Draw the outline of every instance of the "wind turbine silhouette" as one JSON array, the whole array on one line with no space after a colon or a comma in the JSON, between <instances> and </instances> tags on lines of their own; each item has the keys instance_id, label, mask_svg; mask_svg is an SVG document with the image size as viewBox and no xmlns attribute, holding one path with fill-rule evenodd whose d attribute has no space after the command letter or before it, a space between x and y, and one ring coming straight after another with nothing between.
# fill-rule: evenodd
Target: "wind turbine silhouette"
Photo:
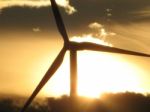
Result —
<instances>
[{"instance_id":1,"label":"wind turbine silhouette","mask_svg":"<svg viewBox=\"0 0 150 112\"><path fill-rule=\"evenodd\" d=\"M50 0L52 8L53 13L56 21L57 27L60 33L63 38L64 42L64 45L60 52L48 70L36 88L30 97L25 104L21 111L21 112L25 112L25 111L27 108L31 103L39 92L47 82L53 75L59 67L63 61L64 56L67 50L71 51L70 52L70 87L70 97L74 98L75 97L77 96L77 51L86 50L100 51L103 52L116 53L132 55L139 56L150 57L150 55L148 54L141 53L127 50L125 50L113 47L103 46L105 45L100 45L93 43L87 42L83 42L79 43L70 41L69 40L64 24L62 18L55 0Z\"/></svg>"}]
</instances>

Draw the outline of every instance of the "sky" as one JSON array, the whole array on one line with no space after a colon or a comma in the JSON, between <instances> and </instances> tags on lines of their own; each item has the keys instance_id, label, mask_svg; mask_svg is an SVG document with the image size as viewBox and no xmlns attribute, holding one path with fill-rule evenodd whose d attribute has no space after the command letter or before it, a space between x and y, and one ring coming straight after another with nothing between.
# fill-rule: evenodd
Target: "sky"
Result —
<instances>
[{"instance_id":1,"label":"sky","mask_svg":"<svg viewBox=\"0 0 150 112\"><path fill-rule=\"evenodd\" d=\"M0 92L10 94L8 93L19 94L30 94L38 83L56 56L63 45L63 41L60 35L57 30L56 26L51 9L50 2L49 0L1 0L0 3L0 60L1 63L0 66ZM64 20L69 37L86 37L91 36L104 41L110 45L120 48L141 52L145 53L150 54L150 31L149 33L150 25L150 0L82 0L57 0L62 15ZM145 92L150 92L150 65L149 67L150 59L148 58L136 57L132 56L116 55L112 55L116 58L123 61L119 62L125 64L127 68L119 72L120 74L125 71L131 71L136 71L138 75L140 82L140 86L136 86ZM60 88L60 85L64 85L69 89L69 82L67 79L69 77L69 67L68 69L69 57L67 52L65 60L62 66L62 70L59 70L55 77L52 80L47 86L46 91L53 91L53 88ZM119 64L111 70L117 69L114 73L106 73L111 75L116 73L119 66L123 66ZM63 91L59 89L54 92L50 93L54 95L61 93ZM60 75L63 69L68 75L61 75L59 78L59 73ZM57 85L55 80L59 80L64 78L64 83L63 80ZM93 70L99 66L104 70L103 66L97 65L93 63L95 66ZM94 60L90 57L86 59L92 63ZM85 57L84 53L80 53L79 57ZM70 90L64 88L66 93ZM89 52L89 54L92 58L92 52ZM79 58L79 60L84 60L86 58ZM128 78L130 73L126 72L124 75L128 74ZM110 64L105 63L107 67ZM78 83L82 82L80 78ZM97 62L101 63L102 59ZM114 64L114 61L109 61ZM99 53L94 55L100 55ZM103 57L97 57L98 59ZM104 60L110 60L108 58ZM79 66L83 65L81 63ZM84 84L88 83L88 79L86 83ZM96 75L99 73L95 73Z\"/></svg>"}]
</instances>

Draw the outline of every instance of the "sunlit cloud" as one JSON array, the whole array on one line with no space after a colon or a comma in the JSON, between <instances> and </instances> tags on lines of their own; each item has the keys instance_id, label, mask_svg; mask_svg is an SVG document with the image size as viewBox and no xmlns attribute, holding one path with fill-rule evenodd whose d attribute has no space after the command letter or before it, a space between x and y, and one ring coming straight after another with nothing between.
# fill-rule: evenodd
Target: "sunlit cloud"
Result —
<instances>
[{"instance_id":1,"label":"sunlit cloud","mask_svg":"<svg viewBox=\"0 0 150 112\"><path fill-rule=\"evenodd\" d=\"M49 6L50 4L50 0L1 0L0 3L0 9L7 8L5 7L18 6L25 6L36 7L40 7ZM69 0L56 0L56 1L58 4L60 6L64 8L65 8L65 9L68 14L71 14L77 11L76 10L72 5L71 7Z\"/></svg>"},{"instance_id":2,"label":"sunlit cloud","mask_svg":"<svg viewBox=\"0 0 150 112\"><path fill-rule=\"evenodd\" d=\"M115 34L117 33L111 32L105 31L107 30L103 27L105 26L97 22L92 22L94 23L91 23L87 26L91 29L93 29L97 31L97 33L96 34L92 34L95 36L103 40L104 40L108 37L117 35Z\"/></svg>"},{"instance_id":3,"label":"sunlit cloud","mask_svg":"<svg viewBox=\"0 0 150 112\"><path fill-rule=\"evenodd\" d=\"M42 30L38 27L36 27L32 29L34 33L35 32L40 32Z\"/></svg>"},{"instance_id":4,"label":"sunlit cloud","mask_svg":"<svg viewBox=\"0 0 150 112\"><path fill-rule=\"evenodd\" d=\"M113 45L111 43L105 42L105 41L92 36L92 34L86 34L88 35L77 36L73 36L71 39L71 41L82 42L90 42L98 44L112 47Z\"/></svg>"},{"instance_id":5,"label":"sunlit cloud","mask_svg":"<svg viewBox=\"0 0 150 112\"><path fill-rule=\"evenodd\" d=\"M84 34L81 36L75 36L71 37L70 41L71 39L71 41L82 42L90 42L98 44L112 47L113 45L110 43L106 41L106 37L113 36L114 36L117 34L112 32L107 32L102 24L101 24L97 22L92 22L94 23L91 23L87 26L91 29L95 30L97 31L93 33L93 32L88 34Z\"/></svg>"},{"instance_id":6,"label":"sunlit cloud","mask_svg":"<svg viewBox=\"0 0 150 112\"><path fill-rule=\"evenodd\" d=\"M99 29L103 27L103 25L101 25L101 24L97 22L92 22L94 23L89 24L89 28L94 29Z\"/></svg>"}]
</instances>

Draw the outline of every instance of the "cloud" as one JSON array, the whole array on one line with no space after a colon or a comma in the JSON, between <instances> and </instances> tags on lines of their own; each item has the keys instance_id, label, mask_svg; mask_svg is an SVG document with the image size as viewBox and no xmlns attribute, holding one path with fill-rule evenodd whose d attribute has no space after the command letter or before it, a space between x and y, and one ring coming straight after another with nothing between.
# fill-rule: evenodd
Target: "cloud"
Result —
<instances>
[{"instance_id":1,"label":"cloud","mask_svg":"<svg viewBox=\"0 0 150 112\"><path fill-rule=\"evenodd\" d=\"M40 32L41 31L39 27L36 27L32 29L34 33L35 32Z\"/></svg>"},{"instance_id":2,"label":"cloud","mask_svg":"<svg viewBox=\"0 0 150 112\"><path fill-rule=\"evenodd\" d=\"M95 33L97 30L95 28L100 29L101 26L105 27L105 28L107 32L111 31L116 32L111 29L107 28L110 26L111 27L115 24L129 25L132 23L145 23L150 21L149 11L150 11L148 7L150 6L149 1L150 0L120 0L122 1L114 0L87 0L85 3L85 0L59 0L58 2L61 6L60 10L64 9L63 6L69 13L73 12L70 9L75 7L78 11L78 12L69 16L68 16L64 10L61 13L63 17L64 22L66 26L67 32L68 32L70 37L77 34L81 35L84 33L90 33L92 29ZM25 7L19 6L13 6L12 3L16 4L14 3L16 2L8 2L9 1L13 1L11 0L0 0L0 6L2 6L1 2L2 3L7 2L7 4L7 8L3 8L3 9L0 13L0 31L3 32L3 30L9 31L18 30L28 31L28 30L32 31L32 28L39 27L40 27L42 33L46 31L57 31L56 26L53 15L51 9L48 5L50 5L50 2L46 0L34 0L27 0L14 0L15 1L19 3L29 3L29 1L30 1L30 7L24 6ZM94 28L93 29L88 28L89 23L91 23L91 28ZM108 16L109 13L113 14L111 15L113 16ZM8 4L9 4L14 7L9 7L9 6ZM38 2L40 6L38 8ZM25 1L23 2L18 2L19 1ZM31 4L33 4L33 8ZM100 32L104 32L103 30Z\"/></svg>"},{"instance_id":3,"label":"cloud","mask_svg":"<svg viewBox=\"0 0 150 112\"><path fill-rule=\"evenodd\" d=\"M70 14L72 14L77 11L72 5L71 7L69 0L56 0L57 3L61 6L65 8L67 13Z\"/></svg>"},{"instance_id":4,"label":"cloud","mask_svg":"<svg viewBox=\"0 0 150 112\"><path fill-rule=\"evenodd\" d=\"M94 23L89 24L89 28L94 29L99 29L103 27L102 25L96 22L92 22Z\"/></svg>"},{"instance_id":5,"label":"cloud","mask_svg":"<svg viewBox=\"0 0 150 112\"><path fill-rule=\"evenodd\" d=\"M69 0L67 4L71 5L76 8L78 12L69 16L67 15L65 11L61 11L64 21L69 37L71 37L75 35L92 34L92 36L98 38L112 41L112 43L115 43L114 46L125 48L127 47L125 46L130 46L134 49L137 51L139 50L136 45L137 42L133 41L134 40L138 41L140 43L144 43L145 45L139 45L143 50L142 46L146 47L150 45L149 40L150 35L148 30L150 29L150 15L149 17L150 11L150 5L149 0L119 0L121 1L115 0L87 0L85 3L85 0L79 0L81 1L73 0ZM40 32L34 34L43 34L48 33L50 34L55 33L59 34L58 30L57 30L53 15L50 7L48 6L43 7L44 5L37 8L38 7L27 7L17 6L9 7L7 4L7 7L0 11L0 31L1 35L7 31L6 35L12 32L31 32L33 33L33 28L40 28ZM107 21L108 16L106 15L110 13L113 15L108 18L112 21ZM0 0L0 6L3 1L8 2L8 0ZM133 45L131 45L135 43L135 47L133 48ZM121 27L116 27L116 25L119 26L123 26L120 28ZM130 31L129 27L130 28L131 26L132 30ZM33 3L40 1L38 0ZM66 6L68 5L63 5ZM114 32L116 33L111 33ZM3 37L2 35L1 38ZM139 40L142 39L144 40Z\"/></svg>"},{"instance_id":6,"label":"cloud","mask_svg":"<svg viewBox=\"0 0 150 112\"><path fill-rule=\"evenodd\" d=\"M0 9L7 8L5 7L19 6L23 6L38 7L43 7L51 5L50 4L50 0L1 0L0 3ZM71 14L77 11L76 10L72 5L71 7L69 0L56 0L56 1L61 7L65 8L65 9L68 14Z\"/></svg>"},{"instance_id":7,"label":"cloud","mask_svg":"<svg viewBox=\"0 0 150 112\"><path fill-rule=\"evenodd\" d=\"M71 41L80 42L78 43L83 42L88 42L95 43L101 45L109 46L112 47L113 45L112 44L105 41L101 39L95 37L91 34L85 34L81 36L75 36L71 37L70 41L71 39Z\"/></svg>"},{"instance_id":8,"label":"cloud","mask_svg":"<svg viewBox=\"0 0 150 112\"><path fill-rule=\"evenodd\" d=\"M106 40L107 37L115 36L116 34L116 33L108 31L105 30L107 29L103 27L105 26L97 22L92 22L94 23L91 23L87 26L91 29L93 29L97 31L93 34L91 35L95 35L93 36L100 38L102 40Z\"/></svg>"},{"instance_id":9,"label":"cloud","mask_svg":"<svg viewBox=\"0 0 150 112\"><path fill-rule=\"evenodd\" d=\"M141 16L140 21L144 21L146 18L148 21L148 18L143 17L145 16L147 16L149 12L149 9L144 9L147 7L150 7L150 0L87 0L85 3L85 0L81 0L78 2L74 0L75 1L71 0L73 1L71 2L76 9L77 9L81 16L86 18L86 19L82 21L91 21L92 18L92 21L107 22L110 20L114 22L118 22L127 24L128 21L136 21L136 19L139 20L138 17L139 15L140 17L139 13L144 13L144 15L142 18ZM133 12L137 12L135 13L133 15ZM146 12L144 11L146 10Z\"/></svg>"}]
</instances>

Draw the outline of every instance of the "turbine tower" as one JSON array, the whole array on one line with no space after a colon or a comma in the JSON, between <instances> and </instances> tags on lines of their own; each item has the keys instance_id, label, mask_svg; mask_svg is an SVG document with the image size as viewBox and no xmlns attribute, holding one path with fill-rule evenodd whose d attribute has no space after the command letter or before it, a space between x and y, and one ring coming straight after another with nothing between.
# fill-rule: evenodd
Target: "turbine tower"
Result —
<instances>
[{"instance_id":1,"label":"turbine tower","mask_svg":"<svg viewBox=\"0 0 150 112\"><path fill-rule=\"evenodd\" d=\"M21 111L21 112L25 112L25 111L27 108L31 103L40 91L47 82L53 75L59 67L63 61L64 56L67 50L71 51L70 52L70 88L70 97L73 98L77 96L77 51L88 50L104 52L115 53L117 53L131 55L139 56L150 57L150 55L148 54L141 53L127 50L122 49L118 48L101 45L95 44L96 43L84 42L79 43L77 42L73 42L69 41L69 40L64 24L61 16L57 5L55 0L50 0L52 8L53 13L56 21L56 23L58 30L63 38L64 42L64 45L60 52L48 70L36 88L25 104Z\"/></svg>"}]
</instances>

